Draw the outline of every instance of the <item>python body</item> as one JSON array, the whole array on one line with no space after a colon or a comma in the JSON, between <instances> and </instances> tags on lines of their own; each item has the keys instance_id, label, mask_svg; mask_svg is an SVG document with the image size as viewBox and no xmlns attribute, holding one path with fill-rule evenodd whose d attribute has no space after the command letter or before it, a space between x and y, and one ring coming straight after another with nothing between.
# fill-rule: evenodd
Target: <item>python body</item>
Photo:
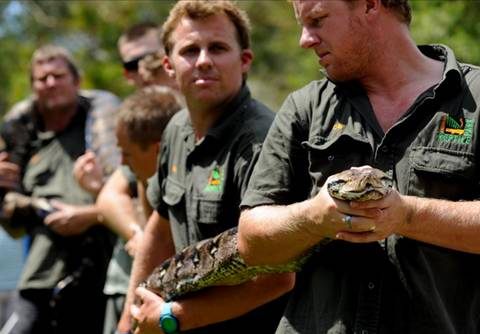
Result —
<instances>
[{"instance_id":1,"label":"python body","mask_svg":"<svg viewBox=\"0 0 480 334\"><path fill-rule=\"evenodd\" d=\"M142 285L158 294L167 301L177 299L190 292L197 291L210 286L237 285L246 282L258 274L288 272L295 272L300 270L303 264L307 261L313 250L296 260L285 264L273 266L247 266L239 255L237 248L237 231L235 227L212 238L201 241L184 249L155 269ZM332 197L343 200L356 201L376 200L385 196L388 192L391 185L391 180L385 173L369 166L353 168L331 176L327 180L327 190ZM316 248L320 248L331 240L326 238Z\"/></svg>"}]
</instances>

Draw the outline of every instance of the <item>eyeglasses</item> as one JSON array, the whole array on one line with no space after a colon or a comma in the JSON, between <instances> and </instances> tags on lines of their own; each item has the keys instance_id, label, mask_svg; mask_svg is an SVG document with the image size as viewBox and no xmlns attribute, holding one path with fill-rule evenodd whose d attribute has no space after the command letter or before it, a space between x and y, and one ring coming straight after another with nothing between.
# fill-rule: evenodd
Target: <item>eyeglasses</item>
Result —
<instances>
[{"instance_id":1,"label":"eyeglasses","mask_svg":"<svg viewBox=\"0 0 480 334\"><path fill-rule=\"evenodd\" d=\"M147 56L156 52L149 52L134 58L128 61L122 63L124 69L131 72L135 72L138 71L138 65L141 60Z\"/></svg>"}]
</instances>

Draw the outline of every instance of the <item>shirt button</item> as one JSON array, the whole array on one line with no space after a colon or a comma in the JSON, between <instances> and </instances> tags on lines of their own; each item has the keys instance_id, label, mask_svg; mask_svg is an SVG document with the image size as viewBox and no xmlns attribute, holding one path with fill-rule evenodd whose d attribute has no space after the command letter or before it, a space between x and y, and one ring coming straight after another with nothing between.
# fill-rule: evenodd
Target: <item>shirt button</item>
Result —
<instances>
[{"instance_id":1,"label":"shirt button","mask_svg":"<svg viewBox=\"0 0 480 334\"><path fill-rule=\"evenodd\" d=\"M334 156L333 155L329 155L331 156L327 156L329 157L327 158L329 161L333 161L334 160Z\"/></svg>"},{"instance_id":2,"label":"shirt button","mask_svg":"<svg viewBox=\"0 0 480 334\"><path fill-rule=\"evenodd\" d=\"M369 282L368 285L368 289L372 290L373 289L375 288L375 284L373 282Z\"/></svg>"},{"instance_id":3,"label":"shirt button","mask_svg":"<svg viewBox=\"0 0 480 334\"><path fill-rule=\"evenodd\" d=\"M387 146L383 146L381 149L381 150L383 153L387 153L389 151L389 147Z\"/></svg>"}]
</instances>

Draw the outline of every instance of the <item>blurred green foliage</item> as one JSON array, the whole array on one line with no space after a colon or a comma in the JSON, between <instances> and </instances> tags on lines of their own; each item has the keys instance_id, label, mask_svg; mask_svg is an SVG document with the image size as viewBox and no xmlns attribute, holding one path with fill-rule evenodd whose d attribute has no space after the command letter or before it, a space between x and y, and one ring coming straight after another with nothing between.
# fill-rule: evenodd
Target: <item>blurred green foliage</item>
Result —
<instances>
[{"instance_id":1,"label":"blurred green foliage","mask_svg":"<svg viewBox=\"0 0 480 334\"><path fill-rule=\"evenodd\" d=\"M83 87L107 89L123 97L133 90L121 79L122 73L116 48L117 38L125 28L134 23L142 21L163 22L175 0L95 0L74 1L58 0L51 1L39 0L2 0L0 4L0 44L1 48L0 73L0 113L4 113L10 106L30 93L28 74L30 57L34 49L46 43L55 43L66 47L73 53L83 71ZM298 47L300 28L295 19L290 4L283 0L239 0L238 4L248 12L253 28L252 44L256 57L248 79L255 95L274 109L278 108L288 93L322 76L314 53ZM480 1L426 0L412 0L413 14L412 34L418 43L442 43L451 46L462 61L480 64L480 19Z\"/></svg>"}]
</instances>

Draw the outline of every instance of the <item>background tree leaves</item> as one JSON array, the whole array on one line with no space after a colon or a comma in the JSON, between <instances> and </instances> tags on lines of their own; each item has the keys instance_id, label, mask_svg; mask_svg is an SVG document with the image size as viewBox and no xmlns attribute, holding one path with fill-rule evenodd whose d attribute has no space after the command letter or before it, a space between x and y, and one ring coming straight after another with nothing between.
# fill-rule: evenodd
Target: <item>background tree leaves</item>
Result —
<instances>
[{"instance_id":1,"label":"background tree leaves","mask_svg":"<svg viewBox=\"0 0 480 334\"><path fill-rule=\"evenodd\" d=\"M5 113L12 104L30 94L29 71L29 61L33 50L46 43L54 43L67 47L74 55L83 71L83 87L107 89L123 97L133 91L121 78L122 70L116 48L116 42L123 29L136 22L145 21L163 22L175 0L105 0L101 1L31 0L0 0L0 45L1 49L0 72L0 113ZM301 49L298 45L300 28L295 19L289 2L281 0L240 0L238 4L248 12L253 25L252 45L256 56L249 77L253 93L272 108L276 109L280 106L287 94L311 81L322 77L315 55L310 51ZM414 9L413 16L412 33L418 44L433 43L447 44L453 49L461 61L480 64L480 19L480 1L416 0L411 2Z\"/></svg>"}]
</instances>

